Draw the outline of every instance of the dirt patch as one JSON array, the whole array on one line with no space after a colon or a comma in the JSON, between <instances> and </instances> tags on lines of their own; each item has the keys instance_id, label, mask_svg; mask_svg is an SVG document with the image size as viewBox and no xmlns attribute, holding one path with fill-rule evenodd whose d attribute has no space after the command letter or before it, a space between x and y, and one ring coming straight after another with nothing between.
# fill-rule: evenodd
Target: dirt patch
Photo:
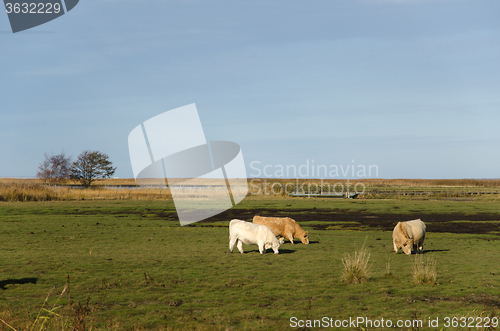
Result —
<instances>
[{"instance_id":1,"label":"dirt patch","mask_svg":"<svg viewBox=\"0 0 500 331\"><path fill-rule=\"evenodd\" d=\"M420 212L413 214L397 215L399 214L381 214L375 215L364 212L359 212L325 209L296 209L292 210L264 209L240 210L235 209L226 211L199 223L210 223L235 219L250 220L256 215L282 217L290 217L296 220L300 224L311 227L316 230L325 230L329 227L334 226L349 229L358 229L361 227L367 227L381 229L387 231L392 231L397 222L419 218L426 222L428 232L468 233L471 234L477 234L500 233L500 214L484 213L480 213L472 215L467 215L463 213L435 214L425 214ZM308 226L307 222L315 222ZM173 215L168 215L169 219ZM163 216L167 216L165 212Z\"/></svg>"},{"instance_id":2,"label":"dirt patch","mask_svg":"<svg viewBox=\"0 0 500 331\"><path fill-rule=\"evenodd\" d=\"M500 213L478 213L473 215L462 213L449 213L445 214L435 213L423 213L416 210L404 215L395 213L373 214L367 210L355 211L336 209L294 209L257 208L253 209L231 209L192 225L195 226L214 226L213 222L228 221L234 219L239 219L251 221L255 215L279 217L291 217L303 226L312 228L316 230L327 230L332 228L349 229L373 228L388 231L392 231L397 222L420 218L426 223L428 232L466 233L471 234L495 234L500 235ZM107 214L121 217L136 215L149 219L178 220L176 211L147 209L143 211L132 210L110 211L78 210L63 212L69 215L88 215Z\"/></svg>"}]
</instances>

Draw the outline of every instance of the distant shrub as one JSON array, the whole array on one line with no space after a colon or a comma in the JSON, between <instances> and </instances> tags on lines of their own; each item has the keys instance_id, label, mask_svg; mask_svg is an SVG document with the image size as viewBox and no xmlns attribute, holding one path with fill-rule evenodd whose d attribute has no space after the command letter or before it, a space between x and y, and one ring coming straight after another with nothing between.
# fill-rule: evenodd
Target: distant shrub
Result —
<instances>
[{"instance_id":1,"label":"distant shrub","mask_svg":"<svg viewBox=\"0 0 500 331\"><path fill-rule=\"evenodd\" d=\"M421 254L417 254L413 262L412 267L412 275L415 283L420 284L428 283L433 284L437 284L437 262L434 257L430 257L426 259Z\"/></svg>"},{"instance_id":2,"label":"distant shrub","mask_svg":"<svg viewBox=\"0 0 500 331\"><path fill-rule=\"evenodd\" d=\"M44 161L40 164L39 169L37 173L37 178L43 179L46 182L53 184L64 182L65 180L69 179L70 175L71 157L66 157L65 153L63 152L57 155L51 154L53 155L44 154Z\"/></svg>"},{"instance_id":3,"label":"distant shrub","mask_svg":"<svg viewBox=\"0 0 500 331\"><path fill-rule=\"evenodd\" d=\"M344 282L348 284L356 284L364 282L368 280L370 276L370 267L369 263L370 255L364 243L360 249L352 254L346 253L342 259L342 263L344 267L343 273L341 279Z\"/></svg>"}]
</instances>

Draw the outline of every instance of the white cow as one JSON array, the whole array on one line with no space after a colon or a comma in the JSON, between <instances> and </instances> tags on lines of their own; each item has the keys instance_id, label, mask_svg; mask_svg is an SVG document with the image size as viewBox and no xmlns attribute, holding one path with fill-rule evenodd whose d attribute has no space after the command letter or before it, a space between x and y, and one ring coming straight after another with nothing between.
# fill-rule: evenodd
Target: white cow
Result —
<instances>
[{"instance_id":1,"label":"white cow","mask_svg":"<svg viewBox=\"0 0 500 331\"><path fill-rule=\"evenodd\" d=\"M419 219L416 220L414 220L403 222L399 222L395 227L393 231L393 245L396 254L401 247L406 255L411 255L413 247L417 253L423 253L423 245L425 237L426 231L426 225Z\"/></svg>"},{"instance_id":2,"label":"white cow","mask_svg":"<svg viewBox=\"0 0 500 331\"><path fill-rule=\"evenodd\" d=\"M275 254L278 254L280 243L270 228L266 226L240 220L234 219L230 222L229 227L230 238L229 248L232 253L236 241L239 252L243 254L243 249L242 244L257 244L259 247L259 253L264 254L266 249L272 248Z\"/></svg>"}]
</instances>

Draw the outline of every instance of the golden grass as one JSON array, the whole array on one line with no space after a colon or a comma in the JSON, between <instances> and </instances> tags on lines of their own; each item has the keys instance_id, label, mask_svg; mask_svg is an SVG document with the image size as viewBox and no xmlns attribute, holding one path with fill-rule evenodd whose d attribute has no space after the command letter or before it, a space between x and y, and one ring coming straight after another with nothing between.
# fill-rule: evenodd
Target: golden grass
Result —
<instances>
[{"instance_id":1,"label":"golden grass","mask_svg":"<svg viewBox=\"0 0 500 331\"><path fill-rule=\"evenodd\" d=\"M172 200L172 193L168 187L163 188L137 187L133 179L123 180L104 180L98 182L90 188L85 189L79 187L76 183L69 181L62 185L50 185L42 183L40 179L0 179L0 201L53 201L94 200L100 199L111 200L121 199L150 200ZM201 186L176 190L176 197L188 200L198 200L209 199L218 196L223 196L227 195L227 190L225 186L220 186L220 182L205 180L196 184ZM237 186L233 193L241 195L245 186ZM207 192L206 187L200 187L204 184L212 188Z\"/></svg>"},{"instance_id":2,"label":"golden grass","mask_svg":"<svg viewBox=\"0 0 500 331\"><path fill-rule=\"evenodd\" d=\"M399 186L406 187L404 186L419 187L500 187L500 179L361 179L354 181L363 183L367 186Z\"/></svg>"},{"instance_id":3,"label":"golden grass","mask_svg":"<svg viewBox=\"0 0 500 331\"><path fill-rule=\"evenodd\" d=\"M354 194L355 186L358 191L364 186L364 193L363 198L382 197L387 194L410 195L422 193L450 197L467 197L479 193L500 193L500 180L487 180L459 179L451 180L403 179L359 179L355 180L333 179L324 180L318 179L271 179L255 178L247 180L249 193L253 195L285 196L289 193L295 192L297 188L305 193L335 193L343 187L343 193L347 193L347 186L349 182L350 192ZM41 179L26 179L0 178L0 201L39 201L62 200L111 199L173 199L169 188L139 188L133 178L117 179L107 179L95 181L90 189L79 188L79 182L68 180L54 186L46 183ZM214 186L214 191L220 188L221 180L211 179L197 179L196 185ZM200 198L199 193L196 189L176 192L185 196L185 198ZM244 180L233 181L241 188L236 191L232 194L241 194L244 187ZM171 180L171 184L186 184L182 178L178 180Z\"/></svg>"},{"instance_id":4,"label":"golden grass","mask_svg":"<svg viewBox=\"0 0 500 331\"><path fill-rule=\"evenodd\" d=\"M334 179L298 179L299 184L303 184L314 183L318 184L322 181L323 183L332 185L336 183L347 184L347 180L351 183L362 183L368 187L383 186L420 187L495 187L500 188L500 179L391 179L377 178L341 179L332 178ZM111 179L104 179L95 181L92 186L136 186L135 178L113 178ZM265 179L269 183L280 183L283 185L287 183L296 183L297 179L293 178L252 178L248 180L249 184L254 179L256 183L263 183ZM18 183L45 184L44 180L36 178L23 179L11 178L0 178L0 183ZM80 185L77 181L68 180L62 183L62 185ZM212 179L203 179L207 183Z\"/></svg>"},{"instance_id":5,"label":"golden grass","mask_svg":"<svg viewBox=\"0 0 500 331\"><path fill-rule=\"evenodd\" d=\"M56 197L54 190L49 187L44 186L40 184L26 184L13 182L11 183L5 183L1 182L0 185L0 201L45 201L54 200Z\"/></svg>"},{"instance_id":6,"label":"golden grass","mask_svg":"<svg viewBox=\"0 0 500 331\"><path fill-rule=\"evenodd\" d=\"M287 196L294 193L307 195L326 194L340 194L344 195L358 193L358 199L385 198L395 197L399 199L407 197L434 198L476 198L485 194L492 198L500 195L500 180L449 179L443 180L413 179L319 179L273 179L255 178L248 181L250 195Z\"/></svg>"},{"instance_id":7,"label":"golden grass","mask_svg":"<svg viewBox=\"0 0 500 331\"><path fill-rule=\"evenodd\" d=\"M87 189L64 186L53 186L40 184L26 183L10 183L0 182L0 201L53 201L57 200L61 201L82 200L111 199L159 199L168 200L172 198L170 192L167 188L161 189L156 189L146 188L142 189L132 188L91 188Z\"/></svg>"},{"instance_id":8,"label":"golden grass","mask_svg":"<svg viewBox=\"0 0 500 331\"><path fill-rule=\"evenodd\" d=\"M280 178L255 178L253 179L248 179L250 184L253 180L256 185L267 183L269 184L278 183L282 185L289 183L302 185L313 184L330 184L328 185L340 184L347 185L348 181L352 186L357 183L361 183L368 187L423 187L421 188L438 187L442 188L451 187L473 187L496 188L500 188L500 179L395 179L373 178L343 179L296 179L292 178L288 179Z\"/></svg>"},{"instance_id":9,"label":"golden grass","mask_svg":"<svg viewBox=\"0 0 500 331\"><path fill-rule=\"evenodd\" d=\"M430 283L431 284L437 284L437 263L436 258L432 257L424 258L422 254L417 254L412 264L412 275L415 283L420 284Z\"/></svg>"},{"instance_id":10,"label":"golden grass","mask_svg":"<svg viewBox=\"0 0 500 331\"><path fill-rule=\"evenodd\" d=\"M364 243L360 249L352 254L346 253L342 259L342 263L344 268L341 278L342 281L348 284L358 284L367 281L370 277L370 267L369 263L370 255Z\"/></svg>"}]
</instances>

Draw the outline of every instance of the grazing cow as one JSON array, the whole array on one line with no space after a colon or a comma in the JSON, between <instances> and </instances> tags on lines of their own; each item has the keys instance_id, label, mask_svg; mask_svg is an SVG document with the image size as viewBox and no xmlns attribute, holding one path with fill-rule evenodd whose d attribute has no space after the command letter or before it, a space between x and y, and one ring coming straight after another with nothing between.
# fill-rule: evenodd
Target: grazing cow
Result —
<instances>
[{"instance_id":1,"label":"grazing cow","mask_svg":"<svg viewBox=\"0 0 500 331\"><path fill-rule=\"evenodd\" d=\"M243 249L242 244L257 244L259 247L259 253L264 254L266 249L272 248L275 254L278 254L280 243L270 228L266 226L255 224L241 220L233 219L229 225L230 238L229 248L232 253L236 241L239 252L243 254Z\"/></svg>"},{"instance_id":2,"label":"grazing cow","mask_svg":"<svg viewBox=\"0 0 500 331\"><path fill-rule=\"evenodd\" d=\"M253 223L267 226L273 231L276 236L280 236L285 237L294 245L294 238L299 238L303 244L309 244L308 231L304 231L296 222L296 221L288 217L284 218L276 217L267 217L255 216L253 219ZM284 242L284 238L280 238L280 242Z\"/></svg>"},{"instance_id":3,"label":"grazing cow","mask_svg":"<svg viewBox=\"0 0 500 331\"><path fill-rule=\"evenodd\" d=\"M411 255L412 249L419 253L423 253L423 245L425 237L426 231L426 225L419 219L414 220L403 222L399 222L395 227L393 231L393 245L396 254L401 247L406 255Z\"/></svg>"}]
</instances>

